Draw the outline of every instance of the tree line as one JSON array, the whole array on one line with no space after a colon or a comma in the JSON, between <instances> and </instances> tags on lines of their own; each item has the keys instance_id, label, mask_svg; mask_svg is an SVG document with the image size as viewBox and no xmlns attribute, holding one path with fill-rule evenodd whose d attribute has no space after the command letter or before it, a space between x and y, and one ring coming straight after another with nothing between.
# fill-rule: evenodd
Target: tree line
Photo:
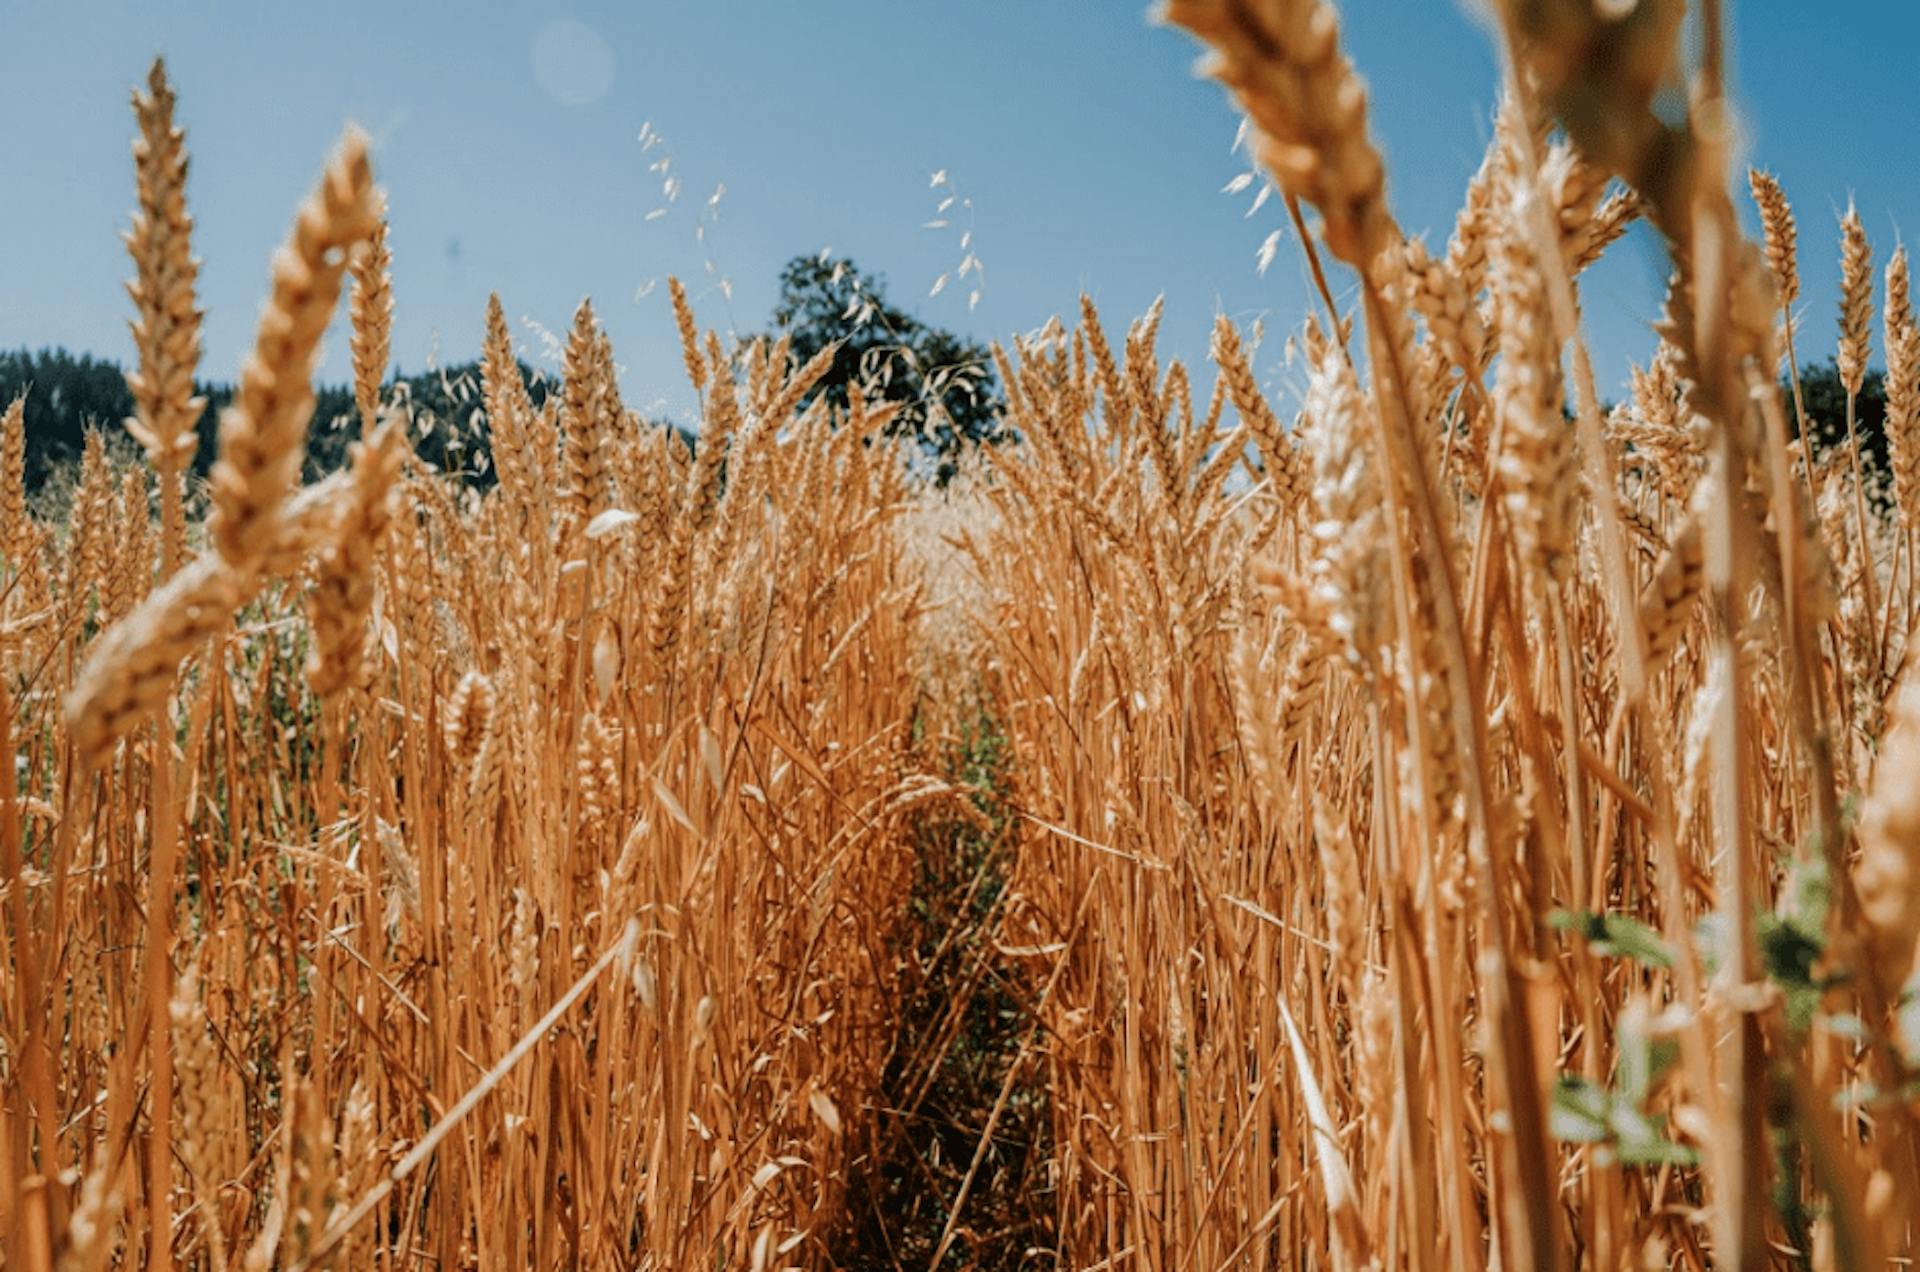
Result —
<instances>
[{"instance_id":1,"label":"tree line","mask_svg":"<svg viewBox=\"0 0 1920 1272\"><path fill-rule=\"evenodd\" d=\"M122 422L135 411L122 367L109 359L58 349L0 351L0 406L24 394L27 426L26 483L34 491L60 471L78 464L88 429L105 429L110 439L122 433ZM467 468L483 478L488 470L478 361L442 369L397 375L389 379L388 393L405 395L418 419L414 450L427 462L443 468ZM351 383L317 386L308 443L307 478L323 475L345 464L348 445L359 433ZM235 389L228 382L196 382L196 392L206 403L196 427L200 437L192 471L204 476L215 458L218 415L230 403ZM520 365L536 407L554 387L550 377L524 364Z\"/></svg>"},{"instance_id":2,"label":"tree line","mask_svg":"<svg viewBox=\"0 0 1920 1272\"><path fill-rule=\"evenodd\" d=\"M928 324L886 302L883 278L861 272L851 261L803 255L783 268L769 343L786 336L800 362L836 344L833 366L811 393L845 410L849 386L862 382L879 386L881 399L901 404L892 431L912 438L936 476L949 476L961 449L1003 436L1003 407L986 347ZM26 394L28 489L37 491L54 474L77 467L88 428L101 428L115 440L135 407L121 367L110 360L57 348L30 350L0 351L0 407ZM404 393L416 416L415 451L423 460L445 470L462 470L482 485L492 481L478 361L392 378L388 390ZM308 479L340 467L358 430L351 384L318 386L307 452ZM206 404L197 426L200 438L193 471L203 476L214 461L218 416L234 395L232 384L208 381L195 385ZM520 369L537 408L556 387L554 377L521 362Z\"/></svg>"},{"instance_id":3,"label":"tree line","mask_svg":"<svg viewBox=\"0 0 1920 1272\"><path fill-rule=\"evenodd\" d=\"M844 410L853 384L876 385L882 399L900 404L892 432L911 439L928 474L942 481L951 476L964 449L1014 439L989 353L982 345L926 323L885 301L884 279L824 255L795 257L783 268L769 341L786 336L798 361L836 346L832 367L812 392ZM0 407L26 394L26 482L31 491L77 466L88 428L103 428L111 440L125 437L120 425L135 409L122 369L112 361L62 349L0 351ZM492 481L477 361L390 379L389 392L403 392L416 414L415 451L426 462L447 471L463 471L481 485ZM319 386L306 456L309 480L340 467L358 430L351 384ZM1800 373L1802 399L1823 448L1846 443L1846 395L1833 363L1804 365ZM1870 371L1855 406L1864 462L1886 472L1885 394L1882 374ZM203 476L215 458L218 415L234 395L231 384L205 381L196 387L206 406L199 421L195 471ZM554 377L523 362L519 365L536 407L557 387Z\"/></svg>"}]
</instances>

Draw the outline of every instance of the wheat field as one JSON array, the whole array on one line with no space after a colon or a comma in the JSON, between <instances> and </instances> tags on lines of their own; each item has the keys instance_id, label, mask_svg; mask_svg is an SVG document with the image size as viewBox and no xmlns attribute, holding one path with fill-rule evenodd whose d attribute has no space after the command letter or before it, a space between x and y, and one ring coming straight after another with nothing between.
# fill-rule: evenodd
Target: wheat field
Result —
<instances>
[{"instance_id":1,"label":"wheat field","mask_svg":"<svg viewBox=\"0 0 1920 1272\"><path fill-rule=\"evenodd\" d=\"M1402 235L1334 9L1324 0L1168 0L1163 16L1197 38L1297 226L1319 304L1283 336L1299 399L1262 387L1256 335L1220 318L1206 367L1160 357L1157 308L1120 329L1092 305L992 351L1013 442L975 450L951 483L915 469L878 383L836 405L817 389L832 359L705 331L678 281L669 292L701 426L691 446L622 403L613 348L589 301L575 312L552 393L530 393L498 296L474 321L493 480L480 484L421 459L412 404L390 388L390 216L362 134L348 130L295 214L206 480L194 478L200 333L185 140L162 65L134 95L132 463L93 436L63 524L28 510L25 404L0 405L0 850L0 1230L7 1269L1542 1268L1905 1267L1920 1246L1920 677L1907 658L1920 604L1920 343L1904 250L1878 254L1848 209L1838 327L1800 312L1796 218L1773 176L1733 167L1718 0L1502 0L1493 6L1504 84L1497 128L1444 245ZM1583 332L1581 275L1639 219L1663 241L1675 272L1629 401L1604 405ZM345 292L359 433L346 468L302 485L316 357ZM1799 392L1799 351L1832 349L1848 399L1842 440L1824 444ZM1888 475L1864 458L1853 410L1876 345L1886 367Z\"/></svg>"}]
</instances>

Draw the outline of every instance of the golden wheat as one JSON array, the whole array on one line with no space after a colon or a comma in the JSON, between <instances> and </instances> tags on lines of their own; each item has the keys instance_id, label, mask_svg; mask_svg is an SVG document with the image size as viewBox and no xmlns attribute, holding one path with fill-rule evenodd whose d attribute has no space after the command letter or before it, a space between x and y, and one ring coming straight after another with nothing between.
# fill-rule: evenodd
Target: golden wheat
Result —
<instances>
[{"instance_id":1,"label":"golden wheat","mask_svg":"<svg viewBox=\"0 0 1920 1272\"><path fill-rule=\"evenodd\" d=\"M1359 84L1325 0L1172 0L1166 15L1203 39L1293 217L1318 309L1287 343L1305 357L1297 421L1259 382L1260 332L1216 320L1210 373L1162 354L1159 304L1111 340L1094 303L991 351L1015 441L968 456L947 486L912 473L885 384L825 393L842 351L706 333L678 279L667 290L700 425L692 447L628 409L612 340L583 301L553 393L526 382L498 296L477 319L490 480L422 463L407 403L381 401L394 330L385 210L354 132L297 218L219 444L205 526L184 522L199 339L183 148L163 67L136 98L134 465L91 435L66 524L44 525L25 497L28 403L0 415L0 744L0 902L5 914L0 1216L8 1268L1394 1267L1878 1266L1920 1251L1920 1144L1910 999L1920 949L1915 419L1920 361L1904 250L1883 275L1893 505L1871 509L1858 420L1873 326L1871 250L1856 211L1844 215L1839 358L1850 453L1818 453L1792 355L1797 230L1781 184L1749 169L1765 245L1745 240L1734 211L1717 9L1683 57L1681 3L1494 5L1505 100L1444 252L1400 234ZM1623 404L1604 413L1584 336L1585 270L1644 214L1675 264L1656 348ZM315 356L347 273L359 440L344 471L300 485Z\"/></svg>"}]
</instances>

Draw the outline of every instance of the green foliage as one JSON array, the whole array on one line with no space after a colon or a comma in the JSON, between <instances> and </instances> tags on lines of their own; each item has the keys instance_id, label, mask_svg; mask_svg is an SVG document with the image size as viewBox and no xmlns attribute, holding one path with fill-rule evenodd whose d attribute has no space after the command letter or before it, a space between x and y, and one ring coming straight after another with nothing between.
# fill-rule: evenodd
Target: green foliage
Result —
<instances>
[{"instance_id":1,"label":"green foliage","mask_svg":"<svg viewBox=\"0 0 1920 1272\"><path fill-rule=\"evenodd\" d=\"M1786 1019L1795 1030L1804 1030L1811 1024L1822 992L1831 981L1815 974L1815 965L1825 949L1820 933L1811 932L1792 918L1775 914L1764 914L1758 921L1756 938L1765 972L1783 991Z\"/></svg>"},{"instance_id":2,"label":"green foliage","mask_svg":"<svg viewBox=\"0 0 1920 1272\"><path fill-rule=\"evenodd\" d=\"M865 379L879 385L884 400L902 405L890 432L915 439L941 482L954 475L960 454L970 445L1004 440L1003 405L987 348L950 332L927 324L885 301L883 278L864 274L849 260L836 260L823 255L792 258L781 273L779 298L773 316L776 333L791 336L793 356L802 363L831 346L836 346L831 367L809 398L823 394L836 408L847 408L849 387Z\"/></svg>"},{"instance_id":3,"label":"green foliage","mask_svg":"<svg viewBox=\"0 0 1920 1272\"><path fill-rule=\"evenodd\" d=\"M854 1270L928 1266L989 1117L1035 1025L1030 1007L1039 986L995 944L1012 862L1009 740L984 708L976 713L944 757L947 779L966 790L977 817L964 817L932 805L913 835L918 865L905 932L896 951L905 969L892 1054L884 1072L873 1142L849 1167L848 1226L833 1239L833 1264ZM1043 1073L1031 1059L1017 1076L955 1230L960 1233L939 1266L1014 1270L1035 1266L1052 1213L1046 1171L1051 1159L1051 1123Z\"/></svg>"},{"instance_id":4,"label":"green foliage","mask_svg":"<svg viewBox=\"0 0 1920 1272\"><path fill-rule=\"evenodd\" d=\"M1679 1058L1677 1044L1649 1029L1645 1013L1629 1011L1621 1014L1616 1041L1616 1062L1611 1086L1601 1086L1578 1075L1560 1074L1549 1107L1549 1132L1561 1141L1603 1144L1613 1159L1627 1165L1692 1165L1697 1154L1667 1138L1664 1118L1648 1114L1644 1107L1663 1077ZM1649 968L1671 968L1675 963L1675 951L1649 926L1624 914L1558 909L1548 915L1548 925L1584 941L1598 956L1625 959Z\"/></svg>"},{"instance_id":5,"label":"green foliage","mask_svg":"<svg viewBox=\"0 0 1920 1272\"><path fill-rule=\"evenodd\" d=\"M121 368L113 362L59 349L44 349L36 353L23 349L0 352L0 408L25 393L26 442L26 480L29 491L37 491L63 465L78 466L88 427L106 429L110 437L122 433L121 424L135 409ZM210 455L218 405L231 396L206 385L196 385L196 391L211 400L199 423L203 452Z\"/></svg>"},{"instance_id":6,"label":"green foliage","mask_svg":"<svg viewBox=\"0 0 1920 1272\"><path fill-rule=\"evenodd\" d=\"M1825 364L1804 364L1799 372L1802 401L1817 445L1823 449L1847 445L1846 393L1835 364L1831 360ZM1886 399L1883 373L1869 370L1856 401L1856 426L1864 464L1881 473L1889 471L1885 429ZM1789 428L1794 426L1791 410L1791 384L1783 381L1784 400L1789 410Z\"/></svg>"},{"instance_id":7,"label":"green foliage","mask_svg":"<svg viewBox=\"0 0 1920 1272\"><path fill-rule=\"evenodd\" d=\"M1806 1253L1813 1248L1812 1229L1817 1216L1804 1199L1798 1183L1805 1177L1806 1154L1803 1136L1793 1122L1790 1109L1782 1100L1774 1100L1768 1111L1768 1138L1774 1158L1770 1184L1770 1202L1787 1236L1787 1245L1794 1251L1792 1267L1811 1270L1814 1265Z\"/></svg>"},{"instance_id":8,"label":"green foliage","mask_svg":"<svg viewBox=\"0 0 1920 1272\"><path fill-rule=\"evenodd\" d=\"M388 396L403 396L414 410L414 450L420 458L443 472L463 474L470 482L485 487L496 480L491 458L490 431L484 414L480 365L478 361L398 379L389 385ZM350 387L322 390L323 397L336 393L343 395L339 412L317 409L309 447L309 471L329 471L345 463L347 443L358 435ZM549 395L560 393L559 381L520 362L518 368L534 406L541 406Z\"/></svg>"},{"instance_id":9,"label":"green foliage","mask_svg":"<svg viewBox=\"0 0 1920 1272\"><path fill-rule=\"evenodd\" d=\"M1626 958L1647 966L1663 968L1672 967L1674 960L1673 951L1651 927L1626 915L1612 913L1598 914L1586 910L1574 911L1556 909L1548 915L1548 926L1584 939L1593 951L1601 956Z\"/></svg>"},{"instance_id":10,"label":"green foliage","mask_svg":"<svg viewBox=\"0 0 1920 1272\"><path fill-rule=\"evenodd\" d=\"M1765 974L1783 991L1785 1016L1791 1028L1798 1032L1812 1026L1823 993L1838 981L1819 969L1826 947L1825 934L1831 902L1831 889L1825 860L1811 857L1790 865L1777 910L1759 915L1756 927L1756 942Z\"/></svg>"},{"instance_id":11,"label":"green foliage","mask_svg":"<svg viewBox=\"0 0 1920 1272\"><path fill-rule=\"evenodd\" d=\"M62 481L62 471L77 466L88 428L105 429L111 445L125 436L121 424L135 409L121 367L110 361L57 349L34 351L0 352L0 408L25 392L27 486L31 492ZM478 362L389 379L388 395L404 395L415 409L416 453L439 469L462 472L485 485L493 480L482 406ZM309 431L306 476L310 480L345 465L349 443L360 434L350 384L317 387ZM197 425L200 440L192 471L204 477L217 453L217 416L233 399L230 384L201 382L195 391L208 402ZM536 407L557 387L553 381L522 363L520 368Z\"/></svg>"},{"instance_id":12,"label":"green foliage","mask_svg":"<svg viewBox=\"0 0 1920 1272\"><path fill-rule=\"evenodd\" d=\"M1697 1163L1696 1152L1665 1137L1665 1118L1648 1116L1621 1094L1572 1075L1561 1075L1556 1082L1549 1111L1549 1130L1553 1137L1564 1142L1604 1144L1620 1164L1644 1166L1674 1165L1689 1166Z\"/></svg>"},{"instance_id":13,"label":"green foliage","mask_svg":"<svg viewBox=\"0 0 1920 1272\"><path fill-rule=\"evenodd\" d=\"M1559 1075L1549 1106L1549 1132L1563 1142L1604 1144L1614 1159L1628 1166L1691 1165L1698 1159L1694 1151L1667 1138L1665 1118L1647 1113L1645 1106L1658 1084L1678 1059L1678 1047L1670 1038L1658 1037L1623 1015L1616 1046L1617 1060L1612 1086L1603 1087L1577 1075Z\"/></svg>"}]
</instances>

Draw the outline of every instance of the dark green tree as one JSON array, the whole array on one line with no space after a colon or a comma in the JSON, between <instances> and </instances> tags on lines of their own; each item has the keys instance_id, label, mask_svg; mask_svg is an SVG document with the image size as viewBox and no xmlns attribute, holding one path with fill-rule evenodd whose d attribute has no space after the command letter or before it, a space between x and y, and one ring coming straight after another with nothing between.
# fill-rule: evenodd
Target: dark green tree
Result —
<instances>
[{"instance_id":1,"label":"dark green tree","mask_svg":"<svg viewBox=\"0 0 1920 1272\"><path fill-rule=\"evenodd\" d=\"M839 409L847 408L849 387L866 380L879 386L883 399L902 405L891 432L915 439L939 481L953 476L961 453L971 445L1004 441L1011 435L1002 420L1004 406L988 350L982 345L926 323L887 302L884 277L862 273L852 261L815 255L792 258L781 272L779 297L773 316L776 332L791 337L793 356L802 363L830 346L837 346L831 367L815 390Z\"/></svg>"},{"instance_id":2,"label":"dark green tree","mask_svg":"<svg viewBox=\"0 0 1920 1272\"><path fill-rule=\"evenodd\" d=\"M0 410L24 394L27 428L26 479L29 489L37 489L53 468L78 462L89 426L117 431L134 406L121 369L111 361L71 353L63 349L44 349L37 352L23 350L0 352Z\"/></svg>"},{"instance_id":3,"label":"dark green tree","mask_svg":"<svg viewBox=\"0 0 1920 1272\"><path fill-rule=\"evenodd\" d=\"M26 428L26 478L29 489L38 489L53 470L78 464L88 428L101 428L117 436L134 407L121 367L112 361L55 349L34 351L0 351L0 409L24 393ZM487 431L481 408L479 364L475 362L444 369L390 377L385 392L390 399L404 396L414 410L414 451L427 463L484 485L493 482ZM305 478L312 480L346 464L349 443L360 435L351 384L316 385L314 409L308 431ZM201 382L195 388L207 404L197 425L200 441L194 460L194 472L204 477L216 457L218 416L233 398L231 384ZM533 404L539 407L554 387L553 378L520 364Z\"/></svg>"},{"instance_id":4,"label":"dark green tree","mask_svg":"<svg viewBox=\"0 0 1920 1272\"><path fill-rule=\"evenodd\" d=\"M1847 445L1846 393L1835 364L1830 361L1824 365L1806 364L1799 371L1802 399L1816 445L1820 450ZM1863 467L1886 472L1888 460L1885 432L1886 402L1883 372L1874 369L1866 373L1857 399L1855 425L1861 447ZM1782 380L1783 401L1792 416L1791 382Z\"/></svg>"}]
</instances>

